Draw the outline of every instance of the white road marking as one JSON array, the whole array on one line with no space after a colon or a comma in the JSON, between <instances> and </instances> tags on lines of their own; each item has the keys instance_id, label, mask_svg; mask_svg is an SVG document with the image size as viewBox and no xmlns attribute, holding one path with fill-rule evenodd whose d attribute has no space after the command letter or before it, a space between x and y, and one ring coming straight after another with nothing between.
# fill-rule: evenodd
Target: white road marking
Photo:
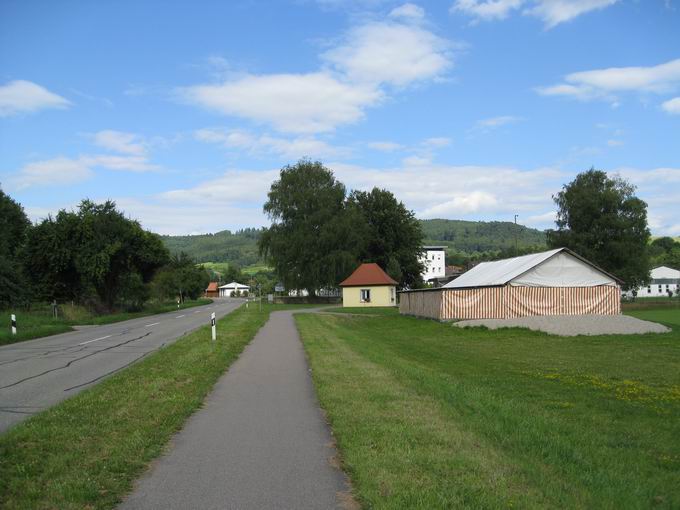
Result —
<instances>
[{"instance_id":1,"label":"white road marking","mask_svg":"<svg viewBox=\"0 0 680 510\"><path fill-rule=\"evenodd\" d=\"M144 326L146 327L149 327L160 324L160 322L157 322L155 323L150 324Z\"/></svg>"},{"instance_id":2,"label":"white road marking","mask_svg":"<svg viewBox=\"0 0 680 510\"><path fill-rule=\"evenodd\" d=\"M181 315L179 316L175 317L177 318L181 318L185 316L186 315Z\"/></svg>"},{"instance_id":3,"label":"white road marking","mask_svg":"<svg viewBox=\"0 0 680 510\"><path fill-rule=\"evenodd\" d=\"M102 337L92 340L80 343L80 344L77 345L84 345L101 340L106 339L112 336L113 335L109 335Z\"/></svg>"},{"instance_id":4,"label":"white road marking","mask_svg":"<svg viewBox=\"0 0 680 510\"><path fill-rule=\"evenodd\" d=\"M193 312L194 314L201 313L200 309L199 311L195 311Z\"/></svg>"}]
</instances>

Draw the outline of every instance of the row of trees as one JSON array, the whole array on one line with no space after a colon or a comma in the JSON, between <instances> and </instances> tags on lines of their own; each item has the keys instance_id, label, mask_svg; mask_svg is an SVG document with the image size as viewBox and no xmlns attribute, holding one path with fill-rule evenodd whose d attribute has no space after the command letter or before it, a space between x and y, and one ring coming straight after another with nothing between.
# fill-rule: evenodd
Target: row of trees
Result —
<instances>
[{"instance_id":1,"label":"row of trees","mask_svg":"<svg viewBox=\"0 0 680 510\"><path fill-rule=\"evenodd\" d=\"M369 192L354 191L348 195L345 186L321 163L302 160L295 165L282 168L279 179L272 184L264 210L273 221L271 227L264 230L259 241L260 251L269 260L288 288L313 290L334 286L351 272L359 262L377 262L403 287L418 287L421 283L422 265L419 258L423 237L420 225L412 213L388 191L376 188ZM593 169L580 174L553 197L557 207L556 228L546 231L548 247L568 247L624 281L624 288L635 288L648 283L650 264L650 234L647 223L647 204L636 196L634 186L619 177L609 178L605 172ZM651 243L651 251L672 262L680 251L666 239ZM525 247L522 252L541 251L543 247ZM498 257L517 255L516 250L511 253L498 253Z\"/></svg>"},{"instance_id":2,"label":"row of trees","mask_svg":"<svg viewBox=\"0 0 680 510\"><path fill-rule=\"evenodd\" d=\"M161 299L199 296L207 284L208 274L185 255L171 257L159 236L143 229L138 222L125 217L110 200L101 205L84 199L76 211L61 210L55 217L50 216L35 225L31 224L20 205L0 189L0 308L27 304L34 301L70 301L107 311L119 308L138 309L152 296Z\"/></svg>"},{"instance_id":3,"label":"row of trees","mask_svg":"<svg viewBox=\"0 0 680 510\"><path fill-rule=\"evenodd\" d=\"M259 240L260 251L274 268L288 289L306 289L311 293L322 288L334 287L354 270L360 262L375 262L385 269L388 274L403 286L415 287L421 283L422 264L419 259L423 236L420 225L413 214L388 191L376 188L369 192L355 191L348 195L345 186L337 180L331 171L318 162L302 160L296 164L282 168L279 179L272 184L264 210L273 222L271 226L263 231Z\"/></svg>"}]
</instances>

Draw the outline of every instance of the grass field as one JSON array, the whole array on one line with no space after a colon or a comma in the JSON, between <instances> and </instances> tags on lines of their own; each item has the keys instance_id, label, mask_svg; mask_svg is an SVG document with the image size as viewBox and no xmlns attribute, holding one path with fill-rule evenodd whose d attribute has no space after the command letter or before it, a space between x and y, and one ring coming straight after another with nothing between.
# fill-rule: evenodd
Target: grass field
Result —
<instances>
[{"instance_id":1,"label":"grass field","mask_svg":"<svg viewBox=\"0 0 680 510\"><path fill-rule=\"evenodd\" d=\"M4 325L0 330L0 345L8 344L45 336L71 331L75 325L97 325L108 324L150 315L178 310L176 302L150 304L140 312L125 312L101 315L92 314L83 307L66 305L60 306L60 314L58 318L53 318L50 305L36 306L30 311L0 311L0 316ZM211 303L211 299L200 299L193 301L187 301L178 308L183 309ZM10 313L15 313L17 320L17 334L12 336L10 325Z\"/></svg>"},{"instance_id":2,"label":"grass field","mask_svg":"<svg viewBox=\"0 0 680 510\"><path fill-rule=\"evenodd\" d=\"M251 276L260 272L267 272L272 270L272 268L266 265L260 264L254 264L241 268L241 272L245 275ZM197 265L203 266L216 272L221 274L225 274L228 269L230 265L228 262L204 262ZM238 282L241 283L248 283L246 282Z\"/></svg>"},{"instance_id":3,"label":"grass field","mask_svg":"<svg viewBox=\"0 0 680 510\"><path fill-rule=\"evenodd\" d=\"M344 466L352 480L357 498L368 508L587 508L610 509L680 507L680 316L675 309L630 312L635 316L673 326L674 332L662 335L579 337L561 338L521 329L490 331L481 329L463 330L438 322L398 316L297 315L296 319L309 358L319 399L333 428Z\"/></svg>"},{"instance_id":4,"label":"grass field","mask_svg":"<svg viewBox=\"0 0 680 510\"><path fill-rule=\"evenodd\" d=\"M55 509L98 509L113 508L132 487L132 483L143 472L150 461L160 455L171 436L199 406L216 381L266 321L271 311L292 308L276 305L264 305L261 312L255 307L243 307L217 322L219 340L213 345L210 340L209 327L204 327L72 398L16 426L0 437L0 506L3 510L36 508Z\"/></svg>"}]
</instances>

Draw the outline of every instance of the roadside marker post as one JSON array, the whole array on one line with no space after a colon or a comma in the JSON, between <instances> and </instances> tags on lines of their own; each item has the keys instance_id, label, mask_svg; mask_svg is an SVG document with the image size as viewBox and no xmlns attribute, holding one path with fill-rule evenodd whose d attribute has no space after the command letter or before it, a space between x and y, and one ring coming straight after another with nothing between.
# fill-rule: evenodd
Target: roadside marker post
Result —
<instances>
[{"instance_id":1,"label":"roadside marker post","mask_svg":"<svg viewBox=\"0 0 680 510\"><path fill-rule=\"evenodd\" d=\"M12 335L16 335L17 331L16 316L15 314L11 314L11 331Z\"/></svg>"},{"instance_id":2,"label":"roadside marker post","mask_svg":"<svg viewBox=\"0 0 680 510\"><path fill-rule=\"evenodd\" d=\"M216 318L215 313L214 311L211 315L212 336L212 340L213 342L216 341Z\"/></svg>"}]
</instances>

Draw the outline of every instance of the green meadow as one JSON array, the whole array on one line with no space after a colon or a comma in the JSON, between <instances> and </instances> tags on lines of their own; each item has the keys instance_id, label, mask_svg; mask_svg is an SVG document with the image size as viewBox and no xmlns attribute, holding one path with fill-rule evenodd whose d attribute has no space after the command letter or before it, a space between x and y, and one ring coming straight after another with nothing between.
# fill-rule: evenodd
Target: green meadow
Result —
<instances>
[{"instance_id":1,"label":"green meadow","mask_svg":"<svg viewBox=\"0 0 680 510\"><path fill-rule=\"evenodd\" d=\"M639 318L661 322L675 328L669 334L562 338L521 329L491 331L480 328L460 329L445 323L399 316L395 310L372 315L346 314L296 315L320 402L333 429L344 467L351 477L356 497L367 508L588 508L611 509L680 507L680 315L676 308L632 311Z\"/></svg>"}]
</instances>

